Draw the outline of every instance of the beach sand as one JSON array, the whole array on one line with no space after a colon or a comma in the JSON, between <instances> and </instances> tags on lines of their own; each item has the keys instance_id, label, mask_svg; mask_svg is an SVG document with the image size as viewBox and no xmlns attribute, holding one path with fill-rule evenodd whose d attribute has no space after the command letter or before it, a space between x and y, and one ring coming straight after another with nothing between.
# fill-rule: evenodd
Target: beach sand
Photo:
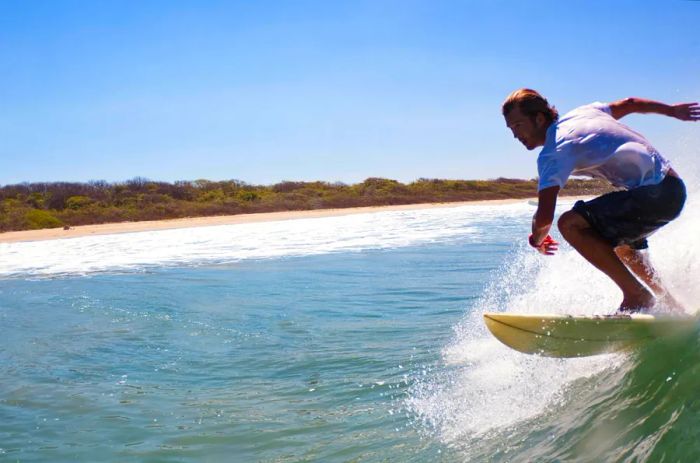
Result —
<instances>
[{"instance_id":1,"label":"beach sand","mask_svg":"<svg viewBox=\"0 0 700 463\"><path fill-rule=\"evenodd\" d=\"M489 205L508 204L536 200L535 198L513 199L419 204L384 206L358 207L335 209L326 209L299 211L289 211L218 216L185 218L153 221L126 222L92 225L76 226L66 230L58 228L0 233L0 243L5 242L34 241L71 238L86 236L172 229L249 223L325 217L377 212L382 211L456 207L466 205ZM574 199L573 196L566 199Z\"/></svg>"}]
</instances>

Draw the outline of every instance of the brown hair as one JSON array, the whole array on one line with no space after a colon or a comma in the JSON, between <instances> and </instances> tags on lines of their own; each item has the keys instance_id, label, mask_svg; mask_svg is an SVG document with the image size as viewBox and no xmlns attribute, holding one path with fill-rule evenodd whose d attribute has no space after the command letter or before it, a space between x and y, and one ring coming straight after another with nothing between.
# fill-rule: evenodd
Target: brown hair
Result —
<instances>
[{"instance_id":1,"label":"brown hair","mask_svg":"<svg viewBox=\"0 0 700 463\"><path fill-rule=\"evenodd\" d=\"M535 117L537 113L542 113L549 123L556 121L559 116L558 112L555 107L550 105L544 97L536 91L528 88L522 88L513 92L507 97L502 106L502 113L504 117L517 106L521 110L523 114L529 117Z\"/></svg>"}]
</instances>

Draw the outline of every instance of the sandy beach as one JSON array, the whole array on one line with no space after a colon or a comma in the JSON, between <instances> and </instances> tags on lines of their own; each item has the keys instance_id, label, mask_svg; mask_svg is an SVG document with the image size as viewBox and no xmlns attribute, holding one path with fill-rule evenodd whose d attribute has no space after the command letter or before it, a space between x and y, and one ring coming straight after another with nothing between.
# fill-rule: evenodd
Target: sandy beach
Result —
<instances>
[{"instance_id":1,"label":"sandy beach","mask_svg":"<svg viewBox=\"0 0 700 463\"><path fill-rule=\"evenodd\" d=\"M59 228L10 232L0 233L0 243L5 242L34 241L71 238L86 236L172 229L262 222L349 215L382 211L457 207L465 205L490 205L509 204L533 200L537 198L513 199L438 203L344 208L340 209L328 209L297 211L290 211L203 217L186 218L152 221L126 222L92 225L76 226L66 230Z\"/></svg>"}]
</instances>

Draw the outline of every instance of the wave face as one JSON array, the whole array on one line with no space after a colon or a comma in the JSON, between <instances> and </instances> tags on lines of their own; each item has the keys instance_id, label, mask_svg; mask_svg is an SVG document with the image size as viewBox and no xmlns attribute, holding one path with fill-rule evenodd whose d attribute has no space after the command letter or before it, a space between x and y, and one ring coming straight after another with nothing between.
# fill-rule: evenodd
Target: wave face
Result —
<instances>
[{"instance_id":1,"label":"wave face","mask_svg":"<svg viewBox=\"0 0 700 463\"><path fill-rule=\"evenodd\" d=\"M506 348L488 334L481 318L484 311L544 312L578 314L610 313L621 300L619 289L566 245L557 258L544 258L526 249L520 251L495 275L485 293L457 326L452 341L443 349L441 366L431 375L417 378L406 402L407 409L415 418L416 426L454 450L465 461L614 461L618 462L697 461L700 455L700 339L697 332L688 338L656 341L635 352L576 359L553 359L524 355ZM650 257L665 283L691 314L697 312L700 293L697 277L700 273L700 195L691 191L683 216L650 238Z\"/></svg>"},{"instance_id":2,"label":"wave face","mask_svg":"<svg viewBox=\"0 0 700 463\"><path fill-rule=\"evenodd\" d=\"M481 361L471 362L471 367L448 374L454 386L424 388L411 399L414 410L421 412L422 423L467 461L552 461L619 462L696 461L700 452L700 398L696 395L700 381L700 344L697 333L690 338L656 342L628 356L612 356L573 361L560 361L492 354L487 362L484 354L474 353Z\"/></svg>"},{"instance_id":3,"label":"wave face","mask_svg":"<svg viewBox=\"0 0 700 463\"><path fill-rule=\"evenodd\" d=\"M68 275L84 275L100 272L142 271L148 268L181 265L204 265L228 263L252 259L278 258L403 247L456 239L470 239L476 242L488 242L489 236L478 232L485 227L492 233L499 233L501 216L531 215L533 207L524 202L500 206L469 205L460 207L381 212L333 217L167 230L86 237L46 241L11 243L0 243L0 277L40 277Z\"/></svg>"}]
</instances>

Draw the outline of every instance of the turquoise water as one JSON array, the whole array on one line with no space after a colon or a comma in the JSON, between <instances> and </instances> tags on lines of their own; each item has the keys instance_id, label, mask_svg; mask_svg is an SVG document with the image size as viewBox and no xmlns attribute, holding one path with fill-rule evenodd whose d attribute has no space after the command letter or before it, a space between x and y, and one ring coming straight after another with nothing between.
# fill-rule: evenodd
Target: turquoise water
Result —
<instances>
[{"instance_id":1,"label":"turquoise water","mask_svg":"<svg viewBox=\"0 0 700 463\"><path fill-rule=\"evenodd\" d=\"M565 361L526 356L505 348L487 334L480 320L482 310L506 310L599 313L612 310L619 294L566 247L557 257L545 260L522 245L534 207L524 202L513 205L380 213L343 217L0 245L4 263L0 265L0 461L81 461L274 462L319 461L687 461L700 454L700 401L695 397L700 381L700 347L697 339L652 345L634 354ZM694 286L681 276L695 271L696 249L668 249L657 265L664 275L677 281L678 297L685 301L695 297ZM682 225L683 234L698 228L691 214ZM680 226L664 231L667 241L682 231Z\"/></svg>"}]
</instances>

